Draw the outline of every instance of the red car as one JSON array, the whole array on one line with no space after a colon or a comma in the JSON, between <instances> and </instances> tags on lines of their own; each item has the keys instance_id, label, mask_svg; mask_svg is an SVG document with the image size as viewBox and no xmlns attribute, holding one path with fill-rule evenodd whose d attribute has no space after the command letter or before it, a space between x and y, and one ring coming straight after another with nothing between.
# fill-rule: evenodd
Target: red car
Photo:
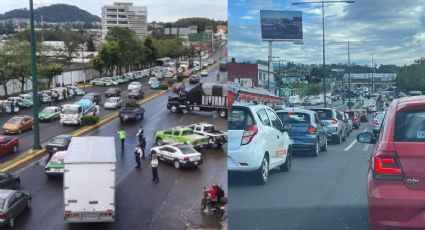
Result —
<instances>
[{"instance_id":1,"label":"red car","mask_svg":"<svg viewBox=\"0 0 425 230\"><path fill-rule=\"evenodd\" d=\"M344 112L349 116L349 117L352 121L353 125L354 128L359 129L360 125L360 117L357 111L354 111L348 110Z\"/></svg>"},{"instance_id":2,"label":"red car","mask_svg":"<svg viewBox=\"0 0 425 230\"><path fill-rule=\"evenodd\" d=\"M19 141L17 137L12 136L0 135L0 153L1 155L13 152L14 153L18 151L19 143Z\"/></svg>"},{"instance_id":3,"label":"red car","mask_svg":"<svg viewBox=\"0 0 425 230\"><path fill-rule=\"evenodd\" d=\"M172 87L173 88L173 92L175 93L178 93L185 90L185 84L183 83L174 83Z\"/></svg>"},{"instance_id":4,"label":"red car","mask_svg":"<svg viewBox=\"0 0 425 230\"><path fill-rule=\"evenodd\" d=\"M372 143L376 142L370 157L370 164L367 181L367 191L370 229L375 230L388 229L425 228L425 96L419 97L407 97L395 100L391 104L383 121L382 126L378 139L374 141L372 132L368 132L362 133L357 136L357 140L361 143Z\"/></svg>"}]
</instances>

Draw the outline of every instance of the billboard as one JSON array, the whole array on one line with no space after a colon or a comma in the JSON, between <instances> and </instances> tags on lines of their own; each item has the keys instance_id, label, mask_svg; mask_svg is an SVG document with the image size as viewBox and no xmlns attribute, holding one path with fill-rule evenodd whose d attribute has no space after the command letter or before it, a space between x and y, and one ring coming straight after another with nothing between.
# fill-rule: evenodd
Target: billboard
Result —
<instances>
[{"instance_id":1,"label":"billboard","mask_svg":"<svg viewBox=\"0 0 425 230\"><path fill-rule=\"evenodd\" d=\"M301 11L287 11L265 10L260 10L261 29L262 41L282 41L301 42L303 38L302 25L302 15Z\"/></svg>"}]
</instances>

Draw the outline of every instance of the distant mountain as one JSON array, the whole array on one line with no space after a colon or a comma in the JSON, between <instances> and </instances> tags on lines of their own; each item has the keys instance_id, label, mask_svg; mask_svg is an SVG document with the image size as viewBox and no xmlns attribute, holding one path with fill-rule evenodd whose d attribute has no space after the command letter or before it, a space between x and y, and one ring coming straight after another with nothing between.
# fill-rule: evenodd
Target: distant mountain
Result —
<instances>
[{"instance_id":1,"label":"distant mountain","mask_svg":"<svg viewBox=\"0 0 425 230\"><path fill-rule=\"evenodd\" d=\"M90 22L100 22L101 18L95 15L90 14L90 13L75 6L64 4L53 4L53 5L41 7L34 10L35 21L41 22L41 13L43 16L43 22L54 22L56 23L61 22L73 22L77 21ZM13 18L28 19L29 17L29 10L25 8L23 9L17 9L6 12L4 14L0 14L0 20L15 19Z\"/></svg>"}]
</instances>

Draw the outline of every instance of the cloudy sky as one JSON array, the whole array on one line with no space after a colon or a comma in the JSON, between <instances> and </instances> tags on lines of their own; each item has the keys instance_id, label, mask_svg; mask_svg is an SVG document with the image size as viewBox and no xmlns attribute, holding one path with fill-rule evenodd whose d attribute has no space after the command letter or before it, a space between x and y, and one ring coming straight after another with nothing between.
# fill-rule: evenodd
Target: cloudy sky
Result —
<instances>
[{"instance_id":1,"label":"cloudy sky","mask_svg":"<svg viewBox=\"0 0 425 230\"><path fill-rule=\"evenodd\" d=\"M326 44L332 42L351 42L351 61L360 64L370 64L372 53L376 62L380 64L394 64L401 65L410 63L410 55L414 59L425 56L425 1L421 0L357 0L352 4L343 3L333 4L325 4L325 27L326 51L326 63L347 63L347 43L339 44ZM302 11L304 44L299 46L288 42L273 42L273 56L278 56L283 60L293 61L299 63L322 63L322 37L321 8L320 4L308 5L290 5L292 3L306 0L229 0L229 57L235 57L238 61L245 60L267 59L268 47L267 42L261 41L259 10L293 10Z\"/></svg>"},{"instance_id":2,"label":"cloudy sky","mask_svg":"<svg viewBox=\"0 0 425 230\"><path fill-rule=\"evenodd\" d=\"M136 5L148 6L148 22L155 21L167 22L186 17L205 17L214 19L227 20L227 0L180 0L176 1L164 0L126 0L121 2L132 2ZM113 2L120 2L119 0L113 0L109 1L105 0L74 0L70 1L60 0L33 0L35 8L52 4L64 3L74 5L91 13L100 16L101 12L101 7L104 5L113 4ZM29 0L0 0L0 14L10 10L18 8L29 8Z\"/></svg>"}]
</instances>

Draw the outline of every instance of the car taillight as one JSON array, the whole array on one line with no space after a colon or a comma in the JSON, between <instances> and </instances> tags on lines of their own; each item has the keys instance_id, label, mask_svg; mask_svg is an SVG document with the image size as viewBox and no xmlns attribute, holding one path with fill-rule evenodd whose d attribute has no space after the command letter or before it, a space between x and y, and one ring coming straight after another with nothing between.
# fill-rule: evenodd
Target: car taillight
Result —
<instances>
[{"instance_id":1,"label":"car taillight","mask_svg":"<svg viewBox=\"0 0 425 230\"><path fill-rule=\"evenodd\" d=\"M379 151L373 158L372 165L372 171L373 169L375 179L390 180L401 180L403 176L403 172L402 171L400 162L396 153L396 152L383 151Z\"/></svg>"},{"instance_id":2,"label":"car taillight","mask_svg":"<svg viewBox=\"0 0 425 230\"><path fill-rule=\"evenodd\" d=\"M254 136L257 134L258 130L257 126L255 125L248 125L244 131L243 134L242 138L241 145L245 145L250 143Z\"/></svg>"},{"instance_id":3,"label":"car taillight","mask_svg":"<svg viewBox=\"0 0 425 230\"><path fill-rule=\"evenodd\" d=\"M333 124L337 124L338 122L338 120L336 119L332 119L331 122Z\"/></svg>"},{"instance_id":4,"label":"car taillight","mask_svg":"<svg viewBox=\"0 0 425 230\"><path fill-rule=\"evenodd\" d=\"M316 134L317 130L316 127L310 126L309 126L307 130L307 133L310 134Z\"/></svg>"},{"instance_id":5,"label":"car taillight","mask_svg":"<svg viewBox=\"0 0 425 230\"><path fill-rule=\"evenodd\" d=\"M373 122L374 125L378 125L378 120L376 118Z\"/></svg>"},{"instance_id":6,"label":"car taillight","mask_svg":"<svg viewBox=\"0 0 425 230\"><path fill-rule=\"evenodd\" d=\"M0 212L0 219L4 219L3 220L6 218L6 214L2 212Z\"/></svg>"}]
</instances>

